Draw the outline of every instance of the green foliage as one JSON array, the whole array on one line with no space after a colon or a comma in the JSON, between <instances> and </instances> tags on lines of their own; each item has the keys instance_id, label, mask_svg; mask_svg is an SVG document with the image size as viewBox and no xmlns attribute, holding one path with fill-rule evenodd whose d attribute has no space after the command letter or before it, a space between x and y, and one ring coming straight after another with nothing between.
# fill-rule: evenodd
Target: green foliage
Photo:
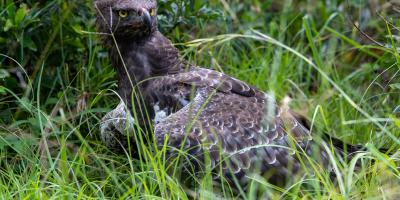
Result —
<instances>
[{"instance_id":1,"label":"green foliage","mask_svg":"<svg viewBox=\"0 0 400 200\"><path fill-rule=\"evenodd\" d=\"M194 25L200 26L196 28L203 28L208 21L213 20L223 20L223 15L222 10L210 7L210 2L208 1L181 0L175 1L166 0L162 0L158 2L159 8L158 7L159 12L160 30L165 33L168 33L180 26L191 29L195 28Z\"/></svg>"},{"instance_id":2,"label":"green foliage","mask_svg":"<svg viewBox=\"0 0 400 200\"><path fill-rule=\"evenodd\" d=\"M379 153L376 147L384 147L394 151L399 148L400 124L400 62L398 50L400 21L396 20L398 12L392 4L396 2L351 0L297 1L254 0L250 1L198 0L159 0L159 16L160 28L182 51L182 55L192 63L223 71L273 94L280 100L287 96L293 97L291 107L307 117L313 122L315 134L328 133L353 143L368 143L368 150L354 157L363 161L361 166L355 166L355 161L345 162L339 161L333 162L342 178L342 182L335 183L330 178L331 174L320 169L317 164L296 183L283 188L269 184L261 177L255 177L248 194L241 193L241 198L256 199L259 193L267 192L271 198L339 199L348 198L394 198L399 195L398 157ZM144 198L187 199L197 191L202 198L215 198L210 171L204 170L206 175L196 186L195 192L183 187L176 177L170 175L171 168L179 172L174 163L165 163L162 152L147 144L142 144L143 158L116 154L106 149L98 140L100 118L117 104L115 73L95 31L94 10L91 0L73 1L22 1L0 0L0 194L6 198L46 199L51 198L114 198L121 197ZM223 188L223 197L233 196L229 188ZM205 37L192 43L188 41ZM360 29L355 28L352 23L356 24Z\"/></svg>"}]
</instances>

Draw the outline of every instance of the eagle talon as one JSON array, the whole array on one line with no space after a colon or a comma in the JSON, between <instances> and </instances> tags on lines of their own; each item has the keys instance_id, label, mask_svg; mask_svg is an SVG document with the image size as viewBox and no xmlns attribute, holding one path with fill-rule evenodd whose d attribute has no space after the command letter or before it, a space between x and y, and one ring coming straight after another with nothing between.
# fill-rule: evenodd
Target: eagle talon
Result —
<instances>
[{"instance_id":1,"label":"eagle talon","mask_svg":"<svg viewBox=\"0 0 400 200\"><path fill-rule=\"evenodd\" d=\"M102 119L100 123L100 134L102 142L109 147L116 147L121 145L121 141L126 141L126 137L131 135L133 133L134 121L133 117L131 115L127 110L125 105L122 100L117 107L113 110L107 113Z\"/></svg>"}]
</instances>

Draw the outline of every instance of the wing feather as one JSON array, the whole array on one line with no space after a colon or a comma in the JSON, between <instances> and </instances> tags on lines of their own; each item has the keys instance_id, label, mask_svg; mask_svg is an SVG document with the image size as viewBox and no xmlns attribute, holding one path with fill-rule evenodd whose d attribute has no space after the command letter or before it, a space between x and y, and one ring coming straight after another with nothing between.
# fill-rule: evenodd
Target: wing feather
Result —
<instances>
[{"instance_id":1,"label":"wing feather","mask_svg":"<svg viewBox=\"0 0 400 200\"><path fill-rule=\"evenodd\" d=\"M151 82L152 85L149 88L154 91L148 91L154 93L166 95L165 92L177 92L173 94L175 94L180 92L187 96L191 94L190 90L186 90L182 91L179 87L183 84L196 87L209 87L217 90L224 93L235 93L244 96L248 97L252 97L256 95L257 91L256 89L241 81L216 71L202 68L193 67L187 72L186 72L160 77L156 80Z\"/></svg>"},{"instance_id":2,"label":"wing feather","mask_svg":"<svg viewBox=\"0 0 400 200\"><path fill-rule=\"evenodd\" d=\"M166 134L170 135L168 143L174 147L197 145L201 146L202 151L198 151L196 157L201 156L205 151L209 151L212 164L216 170L220 169L214 165L219 163L223 165L223 173L228 174L232 173L238 176L261 165L260 170L267 172L272 169L279 175L287 173L291 156L287 148L290 148L289 141L289 134L293 134L292 138L297 139L297 144L301 147L305 147L307 141L303 140L309 136L309 131L302 125L290 113L280 109L272 98L264 98L264 94L242 82L217 72L209 70L199 69L199 70L169 77L169 83L177 84L182 83L187 85L186 89L191 90L195 86L195 98L190 103L157 124L155 128L155 135L160 144L164 144L164 139ZM221 161L221 155L230 159ZM298 170L297 164L292 169ZM270 116L264 113L273 113ZM286 148L278 147L280 144Z\"/></svg>"}]
</instances>

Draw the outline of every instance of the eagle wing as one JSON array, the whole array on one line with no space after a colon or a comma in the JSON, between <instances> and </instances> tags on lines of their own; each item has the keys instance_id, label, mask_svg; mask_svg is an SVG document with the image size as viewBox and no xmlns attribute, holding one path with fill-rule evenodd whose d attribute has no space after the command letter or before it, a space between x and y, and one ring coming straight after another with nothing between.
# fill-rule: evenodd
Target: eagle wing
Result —
<instances>
[{"instance_id":1,"label":"eagle wing","mask_svg":"<svg viewBox=\"0 0 400 200\"><path fill-rule=\"evenodd\" d=\"M182 85L178 87L180 94L187 94L194 88L194 97L182 108L161 121L155 125L155 136L158 144L163 145L166 139L169 146L180 149L182 147L197 158L207 151L214 167L221 163L224 174L234 174L236 178L242 179L249 170L258 170L265 172L273 169L277 178L279 174L286 175L289 168L295 171L299 168L299 163L290 158L293 146L306 148L310 138L310 132L287 110L279 108L274 99L268 95L257 90L243 82L218 72L204 69L198 68L192 71L164 78L163 87L168 87L169 84Z\"/></svg>"},{"instance_id":2,"label":"eagle wing","mask_svg":"<svg viewBox=\"0 0 400 200\"><path fill-rule=\"evenodd\" d=\"M225 93L230 92L234 93L248 97L255 96L256 93L256 89L243 82L239 80L216 71L202 68L193 68L188 72L179 74L176 78L179 82L187 84L198 87L210 87L216 89L221 92Z\"/></svg>"}]
</instances>

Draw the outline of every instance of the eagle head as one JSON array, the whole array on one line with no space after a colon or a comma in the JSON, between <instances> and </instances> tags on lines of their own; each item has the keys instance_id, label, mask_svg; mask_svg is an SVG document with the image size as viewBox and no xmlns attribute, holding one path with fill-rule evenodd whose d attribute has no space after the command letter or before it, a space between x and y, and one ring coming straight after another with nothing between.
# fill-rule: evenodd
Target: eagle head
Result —
<instances>
[{"instance_id":1,"label":"eagle head","mask_svg":"<svg viewBox=\"0 0 400 200\"><path fill-rule=\"evenodd\" d=\"M148 36L152 33L157 30L157 4L156 0L96 0L94 4L95 8L97 11L97 22L99 31L103 33L110 33L114 34L118 38L139 38Z\"/></svg>"}]
</instances>

